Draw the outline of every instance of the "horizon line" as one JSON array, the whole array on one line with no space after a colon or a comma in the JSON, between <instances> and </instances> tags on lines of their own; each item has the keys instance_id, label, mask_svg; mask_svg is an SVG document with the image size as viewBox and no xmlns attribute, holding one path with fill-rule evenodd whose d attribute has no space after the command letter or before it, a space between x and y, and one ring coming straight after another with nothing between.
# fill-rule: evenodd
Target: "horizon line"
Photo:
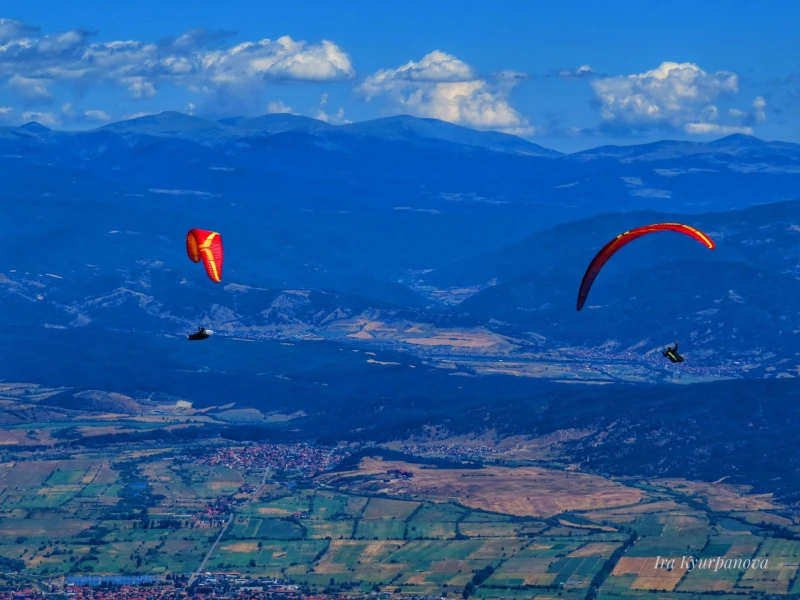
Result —
<instances>
[{"instance_id":1,"label":"horizon line","mask_svg":"<svg viewBox=\"0 0 800 600\"><path fill-rule=\"evenodd\" d=\"M133 122L162 115L173 114L236 129L236 125L228 125L222 121L234 119L258 119L266 117L286 117L307 120L335 129L351 127L356 125L378 121L401 118L439 123L481 134L497 134L514 138L522 142L565 156L579 154L606 147L624 148L649 145L667 142L691 144L708 144L731 138L745 138L766 143L780 143L794 145L800 145L782 140L767 140L754 135L742 133L734 133L711 139L701 140L682 140L667 137L651 141L613 144L602 144L571 152L563 152L543 145L529 138L493 129L480 129L431 117L421 117L404 113L336 124L312 117L288 112L265 113L253 116L233 115L220 118L205 117L177 110L164 110L157 112L133 116L110 121L100 126L81 128L66 128L52 127L33 120L17 125L1 125L0 129L17 129L32 126L58 133L80 133L98 131L120 123Z\"/></svg>"}]
</instances>

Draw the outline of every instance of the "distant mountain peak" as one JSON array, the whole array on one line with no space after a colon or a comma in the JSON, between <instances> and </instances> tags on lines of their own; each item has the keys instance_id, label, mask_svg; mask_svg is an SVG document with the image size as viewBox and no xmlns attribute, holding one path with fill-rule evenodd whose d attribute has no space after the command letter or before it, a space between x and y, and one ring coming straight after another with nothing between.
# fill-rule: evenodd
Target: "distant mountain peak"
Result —
<instances>
[{"instance_id":1,"label":"distant mountain peak","mask_svg":"<svg viewBox=\"0 0 800 600\"><path fill-rule=\"evenodd\" d=\"M19 127L29 132L38 133L48 133L52 131L51 129L44 125L36 121L31 121Z\"/></svg>"},{"instance_id":2,"label":"distant mountain peak","mask_svg":"<svg viewBox=\"0 0 800 600\"><path fill-rule=\"evenodd\" d=\"M108 131L119 134L140 134L158 136L174 136L202 143L222 140L236 134L233 129L223 124L203 118L174 111L164 111L156 114L146 115L109 124L99 128L99 131Z\"/></svg>"},{"instance_id":3,"label":"distant mountain peak","mask_svg":"<svg viewBox=\"0 0 800 600\"><path fill-rule=\"evenodd\" d=\"M733 140L762 141L761 139L749 134L739 133L735 133L716 140L717 141L729 140Z\"/></svg>"},{"instance_id":4,"label":"distant mountain peak","mask_svg":"<svg viewBox=\"0 0 800 600\"><path fill-rule=\"evenodd\" d=\"M784 142L769 142L748 134L736 133L712 141L664 140L640 144L621 146L608 145L575 153L570 156L580 160L591 160L603 158L615 158L625 162L668 160L680 159L692 156L714 155L722 160L731 160L731 156L738 160L745 156L760 156L767 152L774 152L776 157L790 156L795 157L800 156L800 145Z\"/></svg>"},{"instance_id":5,"label":"distant mountain peak","mask_svg":"<svg viewBox=\"0 0 800 600\"><path fill-rule=\"evenodd\" d=\"M708 146L716 147L730 145L732 144L741 146L743 145L750 146L766 144L768 143L763 140L751 135L740 133L736 133L707 143Z\"/></svg>"},{"instance_id":6,"label":"distant mountain peak","mask_svg":"<svg viewBox=\"0 0 800 600\"><path fill-rule=\"evenodd\" d=\"M498 152L544 157L560 157L562 153L541 146L514 135L495 131L477 130L453 123L432 118L422 118L403 114L354 123L337 127L339 131L357 135L404 141L421 140L436 140L482 148Z\"/></svg>"},{"instance_id":7,"label":"distant mountain peak","mask_svg":"<svg viewBox=\"0 0 800 600\"><path fill-rule=\"evenodd\" d=\"M181 123L190 124L201 124L214 126L215 122L198 117L175 111L163 111L158 113L140 116L110 124L103 127L103 129L113 129L125 125L131 126L136 124L140 125L153 124L177 124Z\"/></svg>"},{"instance_id":8,"label":"distant mountain peak","mask_svg":"<svg viewBox=\"0 0 800 600\"><path fill-rule=\"evenodd\" d=\"M222 119L217 122L243 131L266 134L272 134L295 130L321 130L333 128L334 126L320 120L305 116L288 113L271 113L255 117L247 117L241 116Z\"/></svg>"},{"instance_id":9,"label":"distant mountain peak","mask_svg":"<svg viewBox=\"0 0 800 600\"><path fill-rule=\"evenodd\" d=\"M389 124L395 123L407 125L412 125L416 123L424 122L432 124L440 124L445 127L450 126L454 128L461 127L461 126L445 121L439 119L424 117L417 117L405 114L391 116L378 118L362 122L367 122Z\"/></svg>"}]
</instances>

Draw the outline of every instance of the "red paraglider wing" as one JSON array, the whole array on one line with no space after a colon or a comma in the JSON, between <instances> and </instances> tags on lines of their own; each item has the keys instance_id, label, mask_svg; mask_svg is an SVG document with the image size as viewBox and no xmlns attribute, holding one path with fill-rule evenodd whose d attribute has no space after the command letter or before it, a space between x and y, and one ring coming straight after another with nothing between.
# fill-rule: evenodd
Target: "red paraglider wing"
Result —
<instances>
[{"instance_id":1,"label":"red paraglider wing","mask_svg":"<svg viewBox=\"0 0 800 600\"><path fill-rule=\"evenodd\" d=\"M191 229L187 235L187 254L192 261L196 263L200 262L201 258L199 247L200 245L200 240L205 238L209 232L197 229Z\"/></svg>"},{"instance_id":2,"label":"red paraglider wing","mask_svg":"<svg viewBox=\"0 0 800 600\"><path fill-rule=\"evenodd\" d=\"M187 253L190 259L195 263L203 261L208 276L215 282L220 283L222 276L222 270L224 255L221 236L218 232L213 232L197 229L191 229L187 235Z\"/></svg>"},{"instance_id":3,"label":"red paraglider wing","mask_svg":"<svg viewBox=\"0 0 800 600\"><path fill-rule=\"evenodd\" d=\"M577 310L581 310L587 298L592 285L598 274L609 259L621 248L635 239L654 232L667 230L682 233L691 237L713 250L715 246L714 242L704 233L687 225L676 223L659 223L641 227L624 232L606 244L597 254L591 262L585 273L578 293Z\"/></svg>"}]
</instances>

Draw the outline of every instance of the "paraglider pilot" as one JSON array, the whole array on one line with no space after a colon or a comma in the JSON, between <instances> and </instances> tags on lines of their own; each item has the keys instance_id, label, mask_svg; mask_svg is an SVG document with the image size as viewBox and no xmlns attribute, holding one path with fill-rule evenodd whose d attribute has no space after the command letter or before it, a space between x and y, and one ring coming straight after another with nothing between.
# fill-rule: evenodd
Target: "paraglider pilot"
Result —
<instances>
[{"instance_id":1,"label":"paraglider pilot","mask_svg":"<svg viewBox=\"0 0 800 600\"><path fill-rule=\"evenodd\" d=\"M668 357L672 363L677 363L685 361L683 357L677 353L678 348L678 344L676 341L674 349L668 346L667 346L666 350L662 353L664 357Z\"/></svg>"},{"instance_id":2,"label":"paraglider pilot","mask_svg":"<svg viewBox=\"0 0 800 600\"><path fill-rule=\"evenodd\" d=\"M198 327L198 331L188 336L188 339L193 341L206 339L210 336L211 332L203 327Z\"/></svg>"}]
</instances>

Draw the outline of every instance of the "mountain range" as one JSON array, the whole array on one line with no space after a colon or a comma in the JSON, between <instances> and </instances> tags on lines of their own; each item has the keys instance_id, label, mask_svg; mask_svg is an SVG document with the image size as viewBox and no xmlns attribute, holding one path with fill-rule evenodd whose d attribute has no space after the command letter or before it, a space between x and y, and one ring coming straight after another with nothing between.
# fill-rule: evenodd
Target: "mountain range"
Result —
<instances>
[{"instance_id":1,"label":"mountain range","mask_svg":"<svg viewBox=\"0 0 800 600\"><path fill-rule=\"evenodd\" d=\"M464 203L498 207L507 204L539 206L537 218L548 224L616 210L651 209L691 212L745 207L754 203L793 199L800 172L800 145L764 141L738 134L708 143L666 141L636 146L606 147L565 155L508 134L477 131L436 120L401 116L338 126L286 113L212 121L172 111L115 123L91 131L57 132L36 123L0 129L0 156L6 168L3 196L36 195L61 183L61 196L73 196L82 183L114 182L140 192L156 189L177 189L238 200L256 195L281 205L302 197L305 209L320 206L341 209L352 207L403 206L446 213L459 211ZM53 170L48 180L37 183L28 176L29 165L44 165Z\"/></svg>"},{"instance_id":2,"label":"mountain range","mask_svg":"<svg viewBox=\"0 0 800 600\"><path fill-rule=\"evenodd\" d=\"M56 132L36 123L0 129L0 228L0 293L5 307L0 324L44 344L53 331L79 329L179 336L202 322L226 335L262 339L337 338L357 345L374 339L370 327L386 327L393 351L439 349L441 340L407 343L405 331L479 331L505 336L509 344L557 352L564 348L637 358L678 339L693 364L730 368L740 376L796 376L795 338L800 326L792 307L800 297L797 257L800 250L800 202L792 200L800 187L800 146L737 135L706 143L672 142L594 149L565 156L512 135L475 131L440 121L403 116L338 126L288 113L213 121L178 113L161 113L82 132ZM575 313L575 296L584 269L599 248L620 231L656 221L683 221L700 228L718 242L713 253L684 236L657 233L621 251L602 271L583 311ZM194 226L222 232L226 250L223 285L215 286L185 257L184 233Z\"/></svg>"}]
</instances>

